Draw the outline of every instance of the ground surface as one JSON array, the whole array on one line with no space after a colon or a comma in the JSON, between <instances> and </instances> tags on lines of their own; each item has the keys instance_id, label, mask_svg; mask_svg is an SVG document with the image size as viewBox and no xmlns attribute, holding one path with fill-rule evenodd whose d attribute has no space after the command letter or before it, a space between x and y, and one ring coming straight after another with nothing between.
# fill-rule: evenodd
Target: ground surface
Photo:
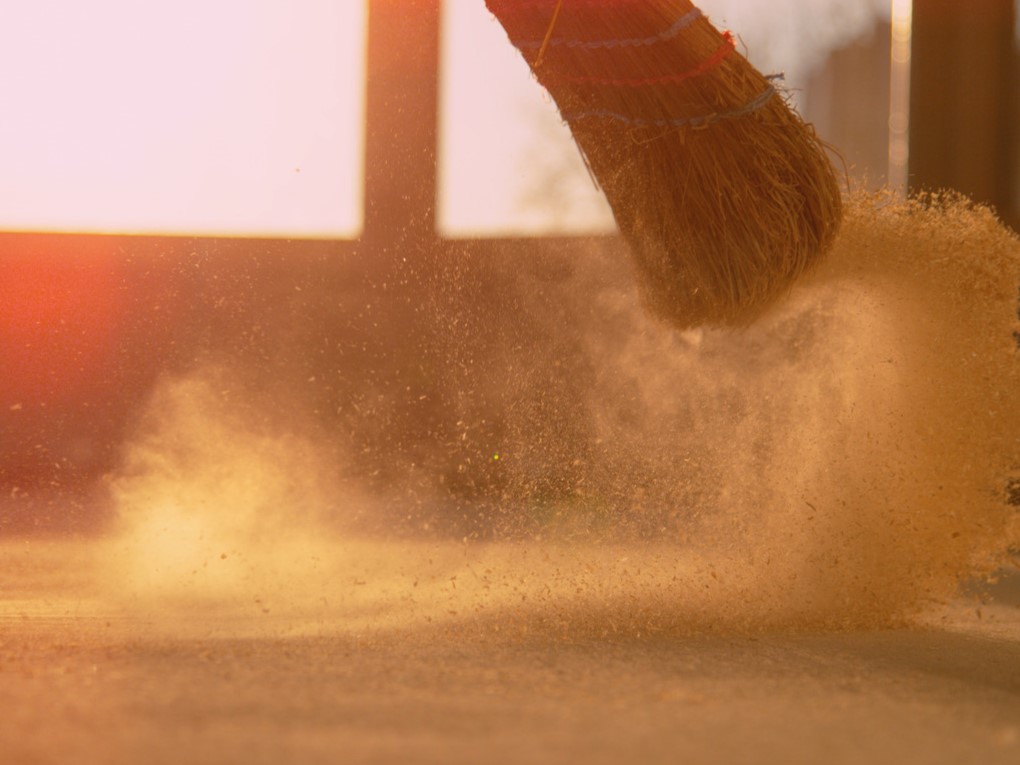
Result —
<instances>
[{"instance_id":1,"label":"ground surface","mask_svg":"<svg viewBox=\"0 0 1020 765\"><path fill-rule=\"evenodd\" d=\"M70 545L27 558L14 542L0 545L5 577L0 593L0 758L5 763L255 763L420 762L865 763L1018 763L1020 754L1020 598L1006 587L996 605L957 604L911 629L856 633L567 640L532 636L470 638L455 630L416 627L378 632L296 630L286 617L264 614L226 622L202 613L159 626L82 596L76 573L81 562Z\"/></svg>"}]
</instances>

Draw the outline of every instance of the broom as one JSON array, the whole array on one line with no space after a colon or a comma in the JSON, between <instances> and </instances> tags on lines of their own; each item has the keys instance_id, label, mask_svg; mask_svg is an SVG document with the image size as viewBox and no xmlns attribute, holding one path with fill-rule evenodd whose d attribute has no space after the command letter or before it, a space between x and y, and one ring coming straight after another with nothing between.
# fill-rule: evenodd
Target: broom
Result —
<instances>
[{"instance_id":1,"label":"broom","mask_svg":"<svg viewBox=\"0 0 1020 765\"><path fill-rule=\"evenodd\" d=\"M718 32L697 8L685 0L485 0L552 99L569 127L593 177L603 190L635 260L643 297L651 310L682 328L706 324L746 324L775 301L833 242L841 217L841 194L826 151L812 129L788 105L771 78L763 76L736 50L732 34Z\"/></svg>"}]
</instances>

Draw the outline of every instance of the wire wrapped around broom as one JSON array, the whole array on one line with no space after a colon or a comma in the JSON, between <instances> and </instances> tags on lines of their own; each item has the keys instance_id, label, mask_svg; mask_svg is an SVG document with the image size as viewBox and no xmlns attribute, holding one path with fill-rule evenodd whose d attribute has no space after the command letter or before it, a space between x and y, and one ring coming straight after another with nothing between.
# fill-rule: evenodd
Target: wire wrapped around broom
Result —
<instances>
[{"instance_id":1,"label":"wire wrapped around broom","mask_svg":"<svg viewBox=\"0 0 1020 765\"><path fill-rule=\"evenodd\" d=\"M831 246L841 218L841 194L830 162L815 132L787 104L774 85L735 50L733 36L718 32L695 6L683 0L485 0L556 103L591 172L603 190L635 258L646 304L679 327L747 323L787 290L796 278Z\"/></svg>"}]
</instances>

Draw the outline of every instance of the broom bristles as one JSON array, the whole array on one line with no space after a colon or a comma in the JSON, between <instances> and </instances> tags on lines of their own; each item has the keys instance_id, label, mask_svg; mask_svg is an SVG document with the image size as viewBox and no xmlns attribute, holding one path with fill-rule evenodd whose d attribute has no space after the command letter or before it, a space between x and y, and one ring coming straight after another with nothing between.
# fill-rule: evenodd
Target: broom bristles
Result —
<instances>
[{"instance_id":1,"label":"broom bristles","mask_svg":"<svg viewBox=\"0 0 1020 765\"><path fill-rule=\"evenodd\" d=\"M736 50L731 36L721 33L687 0L487 0L488 6L553 97L593 175L602 188L634 256L644 297L651 310L680 326L747 323L786 292L798 276L829 249L841 220L841 192L823 144L767 79ZM550 24L559 5L551 35Z\"/></svg>"}]
</instances>

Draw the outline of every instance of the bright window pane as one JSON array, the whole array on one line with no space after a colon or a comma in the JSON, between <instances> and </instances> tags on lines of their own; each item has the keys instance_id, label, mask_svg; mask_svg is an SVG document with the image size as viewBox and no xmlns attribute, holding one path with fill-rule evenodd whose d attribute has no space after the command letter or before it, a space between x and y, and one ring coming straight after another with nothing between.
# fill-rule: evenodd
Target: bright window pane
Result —
<instances>
[{"instance_id":1,"label":"bright window pane","mask_svg":"<svg viewBox=\"0 0 1020 765\"><path fill-rule=\"evenodd\" d=\"M5 4L0 32L0 179L0 229L256 236L341 237L354 236L361 228L365 10L361 0L176 0L163 2L130 0L35 0Z\"/></svg>"},{"instance_id":2,"label":"bright window pane","mask_svg":"<svg viewBox=\"0 0 1020 765\"><path fill-rule=\"evenodd\" d=\"M550 98L534 80L525 61L509 42L499 23L488 13L482 0L444 0L440 121L438 222L441 233L447 236L590 233L612 231L615 226L606 202L589 177L579 153Z\"/></svg>"}]
</instances>

